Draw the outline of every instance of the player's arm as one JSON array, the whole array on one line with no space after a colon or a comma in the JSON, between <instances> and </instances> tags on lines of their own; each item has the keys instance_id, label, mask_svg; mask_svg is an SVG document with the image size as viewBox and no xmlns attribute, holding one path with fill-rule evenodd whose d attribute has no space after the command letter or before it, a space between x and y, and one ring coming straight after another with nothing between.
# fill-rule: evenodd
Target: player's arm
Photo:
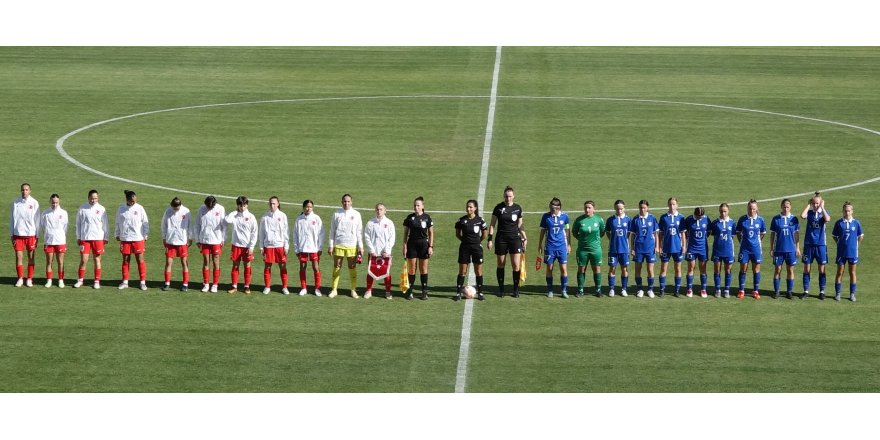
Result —
<instances>
[{"instance_id":1,"label":"player's arm","mask_svg":"<svg viewBox=\"0 0 880 440\"><path fill-rule=\"evenodd\" d=\"M491 250L493 246L493 239L495 228L495 226L498 220L496 216L493 214L491 218L490 225L488 231L488 238L487 247Z\"/></svg>"},{"instance_id":2,"label":"player's arm","mask_svg":"<svg viewBox=\"0 0 880 440\"><path fill-rule=\"evenodd\" d=\"M407 224L405 224L404 227L403 241L402 248L404 258L406 258L407 248L407 244L410 232L410 230Z\"/></svg>"},{"instance_id":3,"label":"player's arm","mask_svg":"<svg viewBox=\"0 0 880 440\"><path fill-rule=\"evenodd\" d=\"M523 226L523 220L521 216L517 221L517 225L520 237L522 241L524 251L526 249L528 240L526 233Z\"/></svg>"},{"instance_id":4,"label":"player's arm","mask_svg":"<svg viewBox=\"0 0 880 440\"><path fill-rule=\"evenodd\" d=\"M434 239L434 230L433 225L428 228L428 255L431 256L433 255Z\"/></svg>"},{"instance_id":5,"label":"player's arm","mask_svg":"<svg viewBox=\"0 0 880 440\"><path fill-rule=\"evenodd\" d=\"M545 228L541 227L539 235L538 252L539 255L543 255L543 248L544 250L543 244L547 231Z\"/></svg>"}]
</instances>

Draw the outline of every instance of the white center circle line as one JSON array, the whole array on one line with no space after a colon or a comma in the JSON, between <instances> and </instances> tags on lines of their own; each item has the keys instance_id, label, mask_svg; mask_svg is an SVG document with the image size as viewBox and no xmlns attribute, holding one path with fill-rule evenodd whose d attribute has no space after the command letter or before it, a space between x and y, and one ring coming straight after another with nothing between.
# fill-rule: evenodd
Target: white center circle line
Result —
<instances>
[{"instance_id":1,"label":"white center circle line","mask_svg":"<svg viewBox=\"0 0 880 440\"><path fill-rule=\"evenodd\" d=\"M213 195L219 198L234 200L236 196L223 195L164 186L113 175L93 168L79 161L66 152L64 145L67 140L75 135L96 127L139 117L171 112L234 106L281 103L298 103L367 100L410 99L485 99L491 97L484 95L386 95L382 96L365 96L283 99L233 102L197 105L157 110L116 117L93 123L74 130L60 137L56 142L56 149L63 158L77 167L93 174L117 181L173 192L204 196ZM648 103L700 107L768 115L821 123L857 130L880 136L880 131L852 124L823 119L770 111L722 105L679 101L627 98L599 97L571 97L557 96L545 97L513 95L509 96L497 96L497 99L536 100L599 101ZM811 195L814 191L831 192L864 185L880 181L880 176L844 185L800 193L762 199L757 202L766 202ZM462 212L460 210L431 210L439 214L453 214ZM410 209L388 209L389 212L410 212ZM314 205L319 208L337 208L337 205ZM727 203L731 205L746 205L747 201ZM600 209L595 212L614 212L610 209ZM540 214L544 211L524 212L530 214ZM696 206L681 206L680 209L694 208ZM364 211L372 211L367 208L357 208Z\"/></svg>"}]
</instances>

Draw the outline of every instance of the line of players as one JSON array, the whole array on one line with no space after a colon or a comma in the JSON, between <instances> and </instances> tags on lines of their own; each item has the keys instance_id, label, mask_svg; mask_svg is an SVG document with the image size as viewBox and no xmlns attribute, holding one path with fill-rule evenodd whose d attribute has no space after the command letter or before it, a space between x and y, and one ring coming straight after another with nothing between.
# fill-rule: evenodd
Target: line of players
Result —
<instances>
[{"instance_id":1,"label":"line of players","mask_svg":"<svg viewBox=\"0 0 880 440\"><path fill-rule=\"evenodd\" d=\"M614 203L616 213L604 221L596 215L593 201L584 202L584 213L572 225L555 197L540 222L539 255L536 268L545 263L548 296L553 297L553 266L560 266L561 297L568 298L567 258L571 250L571 235L579 240L577 251L577 296L584 295L586 269L591 266L596 295L601 295L602 235L609 238L608 296L615 296L617 266L621 273L621 296L627 296L629 259L635 263L636 297L654 297L654 264L660 256L659 295L664 296L670 260L674 269L674 295L679 296L683 260L687 260L687 297L692 297L695 266L700 268L700 296L707 297L708 236L715 236L712 251L716 297L729 297L734 260L740 263L738 298L744 298L748 264L752 264L754 298L759 299L761 242L766 232L765 220L757 214L757 201L749 201L747 214L734 223L727 204L720 204L718 218L710 222L702 207L686 218L677 211L677 199L668 199L668 211L657 220L650 212L647 200L639 201L639 215L630 220L620 199ZM176 196L162 218L162 235L166 251L165 284L162 290L169 290L173 258L181 258L184 292L189 288L188 248L195 238L203 258L203 292L218 292L220 259L227 227L232 227L232 286L227 292L237 293L242 264L244 268L244 292L249 294L255 245L259 242L264 262L264 294L270 293L272 264L279 264L283 294L289 294L286 262L290 244L287 218L274 195L269 201L269 209L259 221L248 210L248 200L243 195L236 200L237 210L228 214L211 195L193 216ZM488 246L497 256L498 297L504 296L504 268L509 254L513 268L513 297L519 296L520 268L527 241L520 206L513 203L513 188L504 189L505 200L494 208L489 228L479 215L477 202L469 199L465 214L456 223L456 236L460 242L456 301L460 300L469 263L473 264L477 277L477 298L483 300L482 241L488 236ZM343 261L347 259L352 296L356 297L356 265L362 261L364 236L369 247L370 260L365 297L370 298L374 280L384 280L386 299L391 297L390 259L395 240L393 223L385 217L385 206L376 205L376 215L363 230L360 214L351 207L351 195L345 194L331 222L329 252L335 259L330 297L335 297ZM806 225L803 256L799 246L799 218L791 214L791 202L787 199L781 202L781 212L770 222L771 244L774 262L774 299L780 294L782 264L787 266L786 297L793 297L794 266L802 255L804 266L802 299L809 296L812 262L819 264L819 299L825 299L825 267L827 260L825 225L831 219L818 192L800 214ZM21 196L13 202L10 219L10 233L16 254L17 287L33 285L34 257L39 229L44 230L47 287L52 287L52 263L57 262L59 287L64 287L63 257L66 252L67 215L56 193L50 197L51 208L40 213L39 203L30 196L30 184L21 184ZM131 254L135 255L142 290L146 290L145 242L149 234L149 220L134 191L125 191L125 203L117 209L115 233L123 259L121 289L128 288ZM76 214L76 234L81 256L76 287L82 287L89 256L94 253L94 288L100 288L102 254L110 236L106 209L98 203L98 191L92 190ZM319 264L325 232L320 217L313 212L313 202L306 200L292 230L299 268L301 295L306 295L306 268L311 261L315 283L314 295L322 296ZM427 261L433 253L433 222L424 211L424 201L419 197L414 203L415 212L404 222L405 241L404 254L409 262L407 299L411 299L417 262L421 273L422 299L427 299ZM843 205L843 217L835 223L832 235L838 246L835 300L839 300L844 267L849 264L851 302L855 300L858 247L864 236L860 223L852 217L852 205L848 202ZM738 258L734 259L734 236L740 244ZM642 282L642 265L646 267L647 287ZM27 251L27 278L22 270Z\"/></svg>"},{"instance_id":2,"label":"line of players","mask_svg":"<svg viewBox=\"0 0 880 440\"><path fill-rule=\"evenodd\" d=\"M708 219L703 208L696 208L693 214L685 218L678 210L678 200L673 197L668 199L668 211L658 218L649 213L648 200L640 200L638 217L628 218L623 201L617 200L614 206L616 213L604 221L593 214L595 206L591 200L584 203L584 214L576 219L569 234L569 218L561 209L561 203L555 197L550 204L550 212L544 214L541 221L541 244L547 238L543 259L537 262L547 264L546 278L549 298L553 296L553 264L558 261L561 271L562 296L567 298L566 258L571 249L570 236L577 238L578 296L584 293L584 273L588 265L592 266L597 296L602 294L600 267L602 259L601 236L609 238L609 296L615 296L616 272L620 265L622 284L620 294L627 297L629 258L635 263L636 297L654 297L654 265L658 255L661 262L659 277L659 297L666 292L668 268L671 262L674 269L674 295L679 296L682 278L682 262L687 261L686 296L693 297L695 266L700 265L700 296L707 297L708 236L713 236L711 260L714 264L715 296L727 298L730 294L734 261L740 263L738 299L745 297L747 272L751 263L754 299L760 299L759 287L761 280L762 240L768 230L766 221L758 215L758 202L749 200L747 213L735 221L729 217L729 206L723 202L719 207L719 215L714 221ZM811 281L811 265L817 262L819 273L819 300L825 300L827 252L825 226L831 218L818 191L799 215L805 222L803 254L800 248L800 219L791 212L791 201L785 198L780 205L780 211L769 223L774 270L774 299L780 295L782 266L786 266L786 297L792 299L794 286L794 266L801 257L804 266L802 299L808 298ZM845 266L849 266L850 286L850 301L856 301L858 247L864 236L860 222L853 218L853 205L846 201L843 205L843 216L833 225L832 236L837 244L837 272L835 280L835 300L841 300L841 283ZM646 266L647 286L642 284L642 266ZM739 244L739 253L735 259L734 236Z\"/></svg>"}]
</instances>

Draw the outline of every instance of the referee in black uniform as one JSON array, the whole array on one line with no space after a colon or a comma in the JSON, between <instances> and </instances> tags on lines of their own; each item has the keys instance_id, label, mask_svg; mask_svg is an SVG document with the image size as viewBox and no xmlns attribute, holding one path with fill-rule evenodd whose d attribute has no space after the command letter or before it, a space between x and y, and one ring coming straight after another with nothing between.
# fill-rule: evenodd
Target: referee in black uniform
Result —
<instances>
[{"instance_id":1,"label":"referee in black uniform","mask_svg":"<svg viewBox=\"0 0 880 440\"><path fill-rule=\"evenodd\" d=\"M433 252L434 235L432 218L424 210L424 200L421 196L414 199L414 213L407 216L403 223L404 229L403 253L408 265L408 275L410 287L406 294L406 299L413 299L413 285L415 280L416 260L418 260L422 292L420 300L428 300L428 261Z\"/></svg>"},{"instance_id":2,"label":"referee in black uniform","mask_svg":"<svg viewBox=\"0 0 880 440\"><path fill-rule=\"evenodd\" d=\"M454 299L457 301L461 299L464 286L464 280L469 264L473 263L476 281L477 299L483 301L484 297L482 293L483 279L482 267L483 259L483 251L481 243L486 237L488 227L486 223L479 215L479 206L476 200L467 200L466 209L467 214L461 217L455 224L456 236L460 241L458 262L459 266L459 273L457 277L457 293Z\"/></svg>"},{"instance_id":3,"label":"referee in black uniform","mask_svg":"<svg viewBox=\"0 0 880 440\"><path fill-rule=\"evenodd\" d=\"M504 297L504 285L506 258L507 254L511 255L513 274L513 298L519 298L519 286L521 273L522 255L526 249L527 237L523 228L522 209L519 205L514 203L515 194L513 188L507 186L504 191L504 201L495 206L492 215L488 236L488 246L491 251L493 247L493 236L495 236L494 249L497 259L497 265L496 274L499 288L498 297ZM497 224L497 236L495 235Z\"/></svg>"}]
</instances>

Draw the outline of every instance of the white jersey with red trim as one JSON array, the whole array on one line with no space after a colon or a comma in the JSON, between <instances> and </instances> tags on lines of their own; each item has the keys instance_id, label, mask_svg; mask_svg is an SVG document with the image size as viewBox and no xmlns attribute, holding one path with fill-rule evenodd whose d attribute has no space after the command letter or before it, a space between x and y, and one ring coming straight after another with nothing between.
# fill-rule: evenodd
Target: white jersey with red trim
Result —
<instances>
[{"instance_id":1,"label":"white jersey with red trim","mask_svg":"<svg viewBox=\"0 0 880 440\"><path fill-rule=\"evenodd\" d=\"M273 211L268 211L261 217L259 239L261 249L270 248L278 248L283 247L286 253L289 249L290 240L288 219L286 214L280 210Z\"/></svg>"},{"instance_id":2,"label":"white jersey with red trim","mask_svg":"<svg viewBox=\"0 0 880 440\"><path fill-rule=\"evenodd\" d=\"M256 217L245 208L241 213L237 210L230 212L225 218L226 224L232 225L231 240L231 245L242 248L246 248L252 251L256 245L258 238L258 223Z\"/></svg>"},{"instance_id":3,"label":"white jersey with red trim","mask_svg":"<svg viewBox=\"0 0 880 440\"><path fill-rule=\"evenodd\" d=\"M97 202L93 205L86 203L81 206L77 212L76 223L76 236L78 240L89 241L94 241L98 240L109 241L109 222L107 213L105 208Z\"/></svg>"},{"instance_id":4,"label":"white jersey with red trim","mask_svg":"<svg viewBox=\"0 0 880 440\"><path fill-rule=\"evenodd\" d=\"M354 209L344 210L340 207L334 214L331 223L329 242L329 247L340 246L345 246L363 248L363 238L362 233L363 225L360 213Z\"/></svg>"},{"instance_id":5,"label":"white jersey with red trim","mask_svg":"<svg viewBox=\"0 0 880 440\"><path fill-rule=\"evenodd\" d=\"M298 216L295 222L293 232L293 238L295 253L316 253L322 250L325 230L324 232L322 219L313 212L307 215L303 213Z\"/></svg>"},{"instance_id":6,"label":"white jersey with red trim","mask_svg":"<svg viewBox=\"0 0 880 440\"><path fill-rule=\"evenodd\" d=\"M163 241L170 245L179 246L186 245L191 238L190 234L192 219L191 213L189 209L182 205L176 210L171 207L167 208L163 216L161 227Z\"/></svg>"},{"instance_id":7,"label":"white jersey with red trim","mask_svg":"<svg viewBox=\"0 0 880 440\"><path fill-rule=\"evenodd\" d=\"M141 204L135 203L131 205L123 204L118 208L116 216L115 231L114 235L121 241L126 242L132 242L143 241L149 234L149 223L146 211Z\"/></svg>"},{"instance_id":8,"label":"white jersey with red trim","mask_svg":"<svg viewBox=\"0 0 880 440\"><path fill-rule=\"evenodd\" d=\"M68 212L59 206L57 209L50 208L42 212L40 219L40 227L43 231L44 235L44 244L49 245L64 245L67 243L66 236L69 221Z\"/></svg>"},{"instance_id":9,"label":"white jersey with red trim","mask_svg":"<svg viewBox=\"0 0 880 440\"><path fill-rule=\"evenodd\" d=\"M386 217L380 218L374 218L367 222L364 232L364 237L367 245L368 253L380 256L384 253L388 255L392 255L396 235L394 223Z\"/></svg>"},{"instance_id":10,"label":"white jersey with red trim","mask_svg":"<svg viewBox=\"0 0 880 440\"><path fill-rule=\"evenodd\" d=\"M208 207L203 205L199 208L194 226L195 233L193 235L197 237L197 242L203 244L216 245L225 243L226 228L227 224L225 220L225 209L221 204L216 204L213 209L208 209Z\"/></svg>"},{"instance_id":11,"label":"white jersey with red trim","mask_svg":"<svg viewBox=\"0 0 880 440\"><path fill-rule=\"evenodd\" d=\"M34 236L38 235L40 224L40 212L39 201L29 196L25 199L18 196L12 204L9 226L10 236Z\"/></svg>"}]
</instances>

